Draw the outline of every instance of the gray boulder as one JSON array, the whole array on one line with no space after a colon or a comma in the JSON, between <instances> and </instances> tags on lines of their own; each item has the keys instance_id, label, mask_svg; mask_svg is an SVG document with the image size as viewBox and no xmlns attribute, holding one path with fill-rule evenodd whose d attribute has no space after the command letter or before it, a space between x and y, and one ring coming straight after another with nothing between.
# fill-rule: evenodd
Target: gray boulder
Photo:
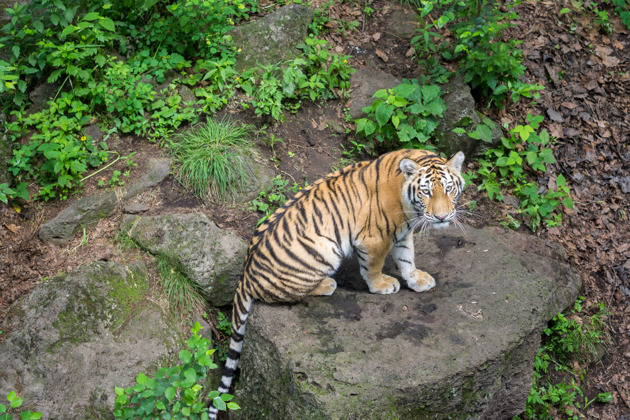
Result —
<instances>
[{"instance_id":1,"label":"gray boulder","mask_svg":"<svg viewBox=\"0 0 630 420\"><path fill-rule=\"evenodd\" d=\"M313 18L313 10L306 6L295 4L289 4L253 23L239 26L230 32L235 44L239 51L235 66L237 71L241 72L247 69L262 65L277 64L283 61L293 59L301 53L296 47L304 42L307 35L308 27Z\"/></svg>"},{"instance_id":2,"label":"gray boulder","mask_svg":"<svg viewBox=\"0 0 630 420\"><path fill-rule=\"evenodd\" d=\"M352 119L366 118L366 114L362 111L364 107L370 106L374 101L373 95L379 90L384 89L392 89L401 83L401 81L388 73L378 70L366 68L361 68L351 75L350 83L352 90L350 94L351 100L349 106L349 112Z\"/></svg>"},{"instance_id":3,"label":"gray boulder","mask_svg":"<svg viewBox=\"0 0 630 420\"><path fill-rule=\"evenodd\" d=\"M168 214L147 217L124 215L120 229L142 247L153 254L163 255L178 263L185 275L199 286L209 303L214 306L222 306L232 302L235 289L242 272L247 246L236 234L229 230L221 230L202 213L191 213L187 214Z\"/></svg>"},{"instance_id":4,"label":"gray boulder","mask_svg":"<svg viewBox=\"0 0 630 420\"><path fill-rule=\"evenodd\" d=\"M167 158L151 158L149 161L148 172L136 181L132 186L127 189L124 196L124 200L128 200L139 194L156 186L166 178L170 174L171 160Z\"/></svg>"},{"instance_id":5,"label":"gray boulder","mask_svg":"<svg viewBox=\"0 0 630 420\"><path fill-rule=\"evenodd\" d=\"M417 31L420 27L419 23L420 17L415 11L400 7L395 7L392 11L386 18L386 26L391 33L397 37L406 41L409 41L418 34Z\"/></svg>"},{"instance_id":6,"label":"gray boulder","mask_svg":"<svg viewBox=\"0 0 630 420\"><path fill-rule=\"evenodd\" d=\"M489 419L507 419L523 411L531 386L532 363L538 348L542 326L577 297L581 282L579 273L564 263L561 250L532 236L492 229L468 230L466 235L454 230L416 241L416 264L436 277L437 285L432 292L416 293L404 288L395 295L374 295L364 290L338 289L331 297L310 297L295 305L275 305L255 304L248 324L236 393L242 410L230 413L231 420L256 419L416 419L443 418L448 413L452 418ZM356 282L356 268L351 275L342 270L337 276L338 282L365 288L363 281Z\"/></svg>"},{"instance_id":7,"label":"gray boulder","mask_svg":"<svg viewBox=\"0 0 630 420\"><path fill-rule=\"evenodd\" d=\"M83 227L87 228L97 223L99 220L109 216L115 209L117 202L117 197L114 191L109 191L102 194L87 196L73 203L52 220L44 224L40 227L39 234L40 239L45 242L61 244L66 243L72 240L76 232Z\"/></svg>"},{"instance_id":8,"label":"gray boulder","mask_svg":"<svg viewBox=\"0 0 630 420\"><path fill-rule=\"evenodd\" d=\"M491 142L470 138L467 133L474 131L479 123L481 123L484 116L475 109L475 102L469 86L465 83L463 75L459 74L450 82L442 87L444 93L443 100L446 106L446 110L441 121L434 134L437 140L436 145L439 150L450 156L461 150L467 157L471 158L476 155L483 154L491 146L500 144L503 133L500 126L494 122L491 129L492 138ZM455 128L460 126L467 132L460 134L451 131Z\"/></svg>"},{"instance_id":9,"label":"gray boulder","mask_svg":"<svg viewBox=\"0 0 630 420\"><path fill-rule=\"evenodd\" d=\"M135 385L134 377L141 371L150 375L158 367L177 361L178 350L185 346L185 340L176 322L167 317L158 305L145 298L150 288L146 268L140 264L123 266L115 262L96 262L68 274L42 283L12 306L1 330L8 331L8 336L0 345L0 395L6 396L10 390L15 389L24 400L23 409L42 412L45 419L111 419L115 397L114 386L126 387Z\"/></svg>"},{"instance_id":10,"label":"gray boulder","mask_svg":"<svg viewBox=\"0 0 630 420\"><path fill-rule=\"evenodd\" d=\"M84 227L89 228L100 220L109 216L113 213L121 196L122 201L126 201L143 192L159 184L170 172L170 159L149 159L149 171L122 194L118 195L113 190L100 194L85 197L71 204L52 220L43 224L39 231L39 236L42 241L52 243L63 244L71 241L77 231Z\"/></svg>"}]
</instances>

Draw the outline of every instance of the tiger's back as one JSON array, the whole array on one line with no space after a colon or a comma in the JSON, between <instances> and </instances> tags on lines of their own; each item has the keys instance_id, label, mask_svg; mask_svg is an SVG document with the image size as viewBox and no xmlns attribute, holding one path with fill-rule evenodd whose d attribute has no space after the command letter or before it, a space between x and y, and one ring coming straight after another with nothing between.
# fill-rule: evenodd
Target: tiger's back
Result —
<instances>
[{"instance_id":1,"label":"tiger's back","mask_svg":"<svg viewBox=\"0 0 630 420\"><path fill-rule=\"evenodd\" d=\"M268 302L285 302L298 300L309 294L330 296L336 288L336 283L330 276L338 269L343 259L355 253L358 258L361 274L372 293L388 294L397 292L400 287L398 280L382 273L385 258L390 251L408 287L416 291L427 291L436 284L431 275L415 268L412 234L415 228L423 224L446 225L456 217L456 201L464 185L460 172L464 156L460 152L448 161L428 151L416 150L402 150L386 154L372 162L361 162L328 175L301 191L265 221L256 231L249 247L242 278L237 287L234 301L232 335L228 358L219 392L228 392L240 356L247 318L253 301L259 299Z\"/></svg>"}]
</instances>

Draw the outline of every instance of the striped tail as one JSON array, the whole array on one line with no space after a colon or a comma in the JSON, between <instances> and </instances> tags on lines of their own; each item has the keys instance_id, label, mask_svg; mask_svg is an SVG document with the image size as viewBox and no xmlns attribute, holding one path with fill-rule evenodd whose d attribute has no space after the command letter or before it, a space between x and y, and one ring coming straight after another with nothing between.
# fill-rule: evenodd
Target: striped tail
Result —
<instances>
[{"instance_id":1,"label":"striped tail","mask_svg":"<svg viewBox=\"0 0 630 420\"><path fill-rule=\"evenodd\" d=\"M253 301L253 298L243 291L243 282L241 281L237 289L233 304L232 321L232 331L227 359L220 385L218 390L221 394L229 391L241 354L246 324ZM218 409L211 403L209 409L209 420L217 420Z\"/></svg>"}]
</instances>

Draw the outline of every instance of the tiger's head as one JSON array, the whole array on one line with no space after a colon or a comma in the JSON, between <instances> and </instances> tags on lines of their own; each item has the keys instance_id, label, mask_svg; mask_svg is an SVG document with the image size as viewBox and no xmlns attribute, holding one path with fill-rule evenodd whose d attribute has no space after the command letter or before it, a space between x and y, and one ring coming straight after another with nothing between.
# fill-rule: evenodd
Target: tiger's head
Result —
<instances>
[{"instance_id":1,"label":"tiger's head","mask_svg":"<svg viewBox=\"0 0 630 420\"><path fill-rule=\"evenodd\" d=\"M425 156L417 162L407 158L401 160L400 168L406 178L403 189L403 195L409 206L413 208L419 220L419 225L425 227L429 225L436 228L448 227L451 221L456 221L457 213L456 203L463 190L465 182L461 175L461 170L465 157L461 151L451 157L448 161L436 155Z\"/></svg>"}]
</instances>

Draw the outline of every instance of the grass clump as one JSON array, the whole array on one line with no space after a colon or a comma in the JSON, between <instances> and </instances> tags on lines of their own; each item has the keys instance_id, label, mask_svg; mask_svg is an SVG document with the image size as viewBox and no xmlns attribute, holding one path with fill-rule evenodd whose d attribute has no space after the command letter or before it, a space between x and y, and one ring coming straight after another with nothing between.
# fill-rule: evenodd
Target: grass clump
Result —
<instances>
[{"instance_id":1,"label":"grass clump","mask_svg":"<svg viewBox=\"0 0 630 420\"><path fill-rule=\"evenodd\" d=\"M178 170L177 178L187 189L191 189L195 195L201 198L214 197L224 201L234 197L235 193L242 191L246 182L253 179L254 175L248 158L252 153L254 145L249 136L252 127L225 119L218 122L209 118L207 123L200 125L197 129L185 132L175 137L170 143L170 152L174 158L175 164Z\"/></svg>"},{"instance_id":2,"label":"grass clump","mask_svg":"<svg viewBox=\"0 0 630 420\"><path fill-rule=\"evenodd\" d=\"M207 304L201 293L200 287L184 275L178 265L169 258L160 254L157 258L157 265L161 284L164 291L170 304L173 309L182 310L186 312L190 312L197 308L204 308Z\"/></svg>"}]
</instances>

